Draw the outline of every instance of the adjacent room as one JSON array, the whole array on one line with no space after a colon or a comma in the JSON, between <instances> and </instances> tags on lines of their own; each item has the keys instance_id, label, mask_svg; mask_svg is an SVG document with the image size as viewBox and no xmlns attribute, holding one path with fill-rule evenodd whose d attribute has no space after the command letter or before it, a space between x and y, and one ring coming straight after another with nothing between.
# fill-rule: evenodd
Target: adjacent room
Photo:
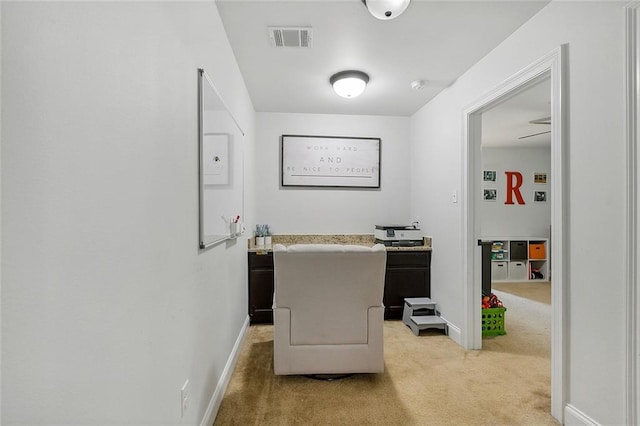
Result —
<instances>
[{"instance_id":1,"label":"adjacent room","mask_svg":"<svg viewBox=\"0 0 640 426\"><path fill-rule=\"evenodd\" d=\"M3 425L456 424L638 425L639 368L637 151L640 3L627 1L259 0L66 2L5 0L0 3L0 330L0 421Z\"/></svg>"}]
</instances>

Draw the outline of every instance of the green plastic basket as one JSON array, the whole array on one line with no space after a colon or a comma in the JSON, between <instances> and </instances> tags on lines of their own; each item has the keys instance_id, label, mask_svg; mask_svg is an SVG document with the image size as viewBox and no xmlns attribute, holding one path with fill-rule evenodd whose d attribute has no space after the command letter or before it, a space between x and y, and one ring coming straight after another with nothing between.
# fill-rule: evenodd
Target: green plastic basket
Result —
<instances>
[{"instance_id":1,"label":"green plastic basket","mask_svg":"<svg viewBox=\"0 0 640 426\"><path fill-rule=\"evenodd\" d=\"M505 316L506 308L502 307L503 308L494 308L482 309L482 336L489 336L504 335L506 334L505 327Z\"/></svg>"}]
</instances>

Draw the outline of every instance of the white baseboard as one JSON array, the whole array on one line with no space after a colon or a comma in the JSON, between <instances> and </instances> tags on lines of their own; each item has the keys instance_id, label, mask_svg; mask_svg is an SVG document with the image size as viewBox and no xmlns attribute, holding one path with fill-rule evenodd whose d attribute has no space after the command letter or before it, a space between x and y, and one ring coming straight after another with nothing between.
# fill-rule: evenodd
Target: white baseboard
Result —
<instances>
[{"instance_id":1,"label":"white baseboard","mask_svg":"<svg viewBox=\"0 0 640 426\"><path fill-rule=\"evenodd\" d=\"M240 332L220 378L201 422L199 426L208 426L212 425L216 417L228 385L235 367L250 324L248 315Z\"/></svg>"},{"instance_id":2,"label":"white baseboard","mask_svg":"<svg viewBox=\"0 0 640 426\"><path fill-rule=\"evenodd\" d=\"M441 316L441 318L447 322L448 331L448 335L450 339L451 339L458 344L458 345L463 346L462 342L462 338L461 329L455 325L453 324L445 318Z\"/></svg>"},{"instance_id":3,"label":"white baseboard","mask_svg":"<svg viewBox=\"0 0 640 426\"><path fill-rule=\"evenodd\" d=\"M564 412L564 426L600 426L600 424L578 409L570 404L566 404Z\"/></svg>"}]
</instances>

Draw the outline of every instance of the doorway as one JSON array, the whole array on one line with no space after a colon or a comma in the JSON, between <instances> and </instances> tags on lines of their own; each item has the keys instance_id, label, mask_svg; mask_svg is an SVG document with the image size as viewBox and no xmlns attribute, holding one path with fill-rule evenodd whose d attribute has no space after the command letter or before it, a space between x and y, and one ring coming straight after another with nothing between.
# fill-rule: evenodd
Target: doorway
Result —
<instances>
[{"instance_id":1,"label":"doorway","mask_svg":"<svg viewBox=\"0 0 640 426\"><path fill-rule=\"evenodd\" d=\"M462 232L464 241L463 262L465 269L465 329L462 335L464 346L469 349L482 349L481 312L481 251L478 246L478 240L482 236L478 218L483 199L482 181L477 178L482 174L481 158L482 114L500 104L547 79L550 79L551 95L550 123L551 139L551 180L549 184L549 201L551 205L551 228L549 246L549 258L553 268L551 335L551 415L562 423L563 417L566 354L564 332L564 321L566 309L564 300L565 284L563 263L564 245L564 181L564 130L563 62L565 46L562 46L505 81L464 111L463 178L464 207Z\"/></svg>"},{"instance_id":2,"label":"doorway","mask_svg":"<svg viewBox=\"0 0 640 426\"><path fill-rule=\"evenodd\" d=\"M524 89L482 113L481 162L481 189L483 198L478 207L477 227L482 241L491 242L490 268L483 265L483 281L489 272L492 276L490 282L483 284L483 299L487 307L496 308L505 307L504 322L489 325L488 316L499 315L500 310L483 311L483 329L482 350L527 357L527 376L536 376L535 391L530 396L543 411L550 412L551 308L551 266L547 256L551 226L550 182L554 177L550 174L551 160L550 77L546 72L544 80L527 83Z\"/></svg>"}]
</instances>

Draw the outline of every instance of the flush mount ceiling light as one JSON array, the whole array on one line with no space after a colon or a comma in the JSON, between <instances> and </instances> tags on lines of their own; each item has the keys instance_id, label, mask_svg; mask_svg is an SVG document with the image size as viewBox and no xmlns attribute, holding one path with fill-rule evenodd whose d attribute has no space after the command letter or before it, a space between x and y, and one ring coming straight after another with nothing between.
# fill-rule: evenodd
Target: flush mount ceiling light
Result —
<instances>
[{"instance_id":1,"label":"flush mount ceiling light","mask_svg":"<svg viewBox=\"0 0 640 426\"><path fill-rule=\"evenodd\" d=\"M362 0L362 1L372 15L376 18L382 20L388 20L393 19L401 15L405 11L411 0Z\"/></svg>"},{"instance_id":2,"label":"flush mount ceiling light","mask_svg":"<svg viewBox=\"0 0 640 426\"><path fill-rule=\"evenodd\" d=\"M364 90L369 80L369 76L364 72L352 70L335 73L330 79L330 82L335 92L340 96L346 98L353 98L359 96Z\"/></svg>"}]
</instances>

